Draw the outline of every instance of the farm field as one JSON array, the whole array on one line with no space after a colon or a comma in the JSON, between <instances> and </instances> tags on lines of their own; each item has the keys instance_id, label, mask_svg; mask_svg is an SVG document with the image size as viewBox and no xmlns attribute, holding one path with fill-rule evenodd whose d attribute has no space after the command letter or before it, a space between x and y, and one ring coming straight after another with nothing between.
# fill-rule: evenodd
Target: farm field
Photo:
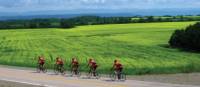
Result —
<instances>
[{"instance_id":1,"label":"farm field","mask_svg":"<svg viewBox=\"0 0 200 87\"><path fill-rule=\"evenodd\" d=\"M71 29L57 29L53 28L49 29L26 29L0 30L0 64L31 67L35 67L37 63L37 55L45 55L47 64L45 65L49 68L53 68L54 63L57 56L63 57L68 64L64 67L68 67L71 57L78 57L81 64L81 71L88 71L86 60L92 57L96 60L99 65L98 71L102 73L109 73L112 66L113 60L117 58L124 65L124 69L127 74L150 74L173 73L179 73L200 72L200 54L198 53L187 52L176 49L168 48L168 41L171 35L175 29L180 29L196 22L164 22L160 23L146 23L124 24L95 25L85 26L81 26Z\"/></svg>"}]
</instances>

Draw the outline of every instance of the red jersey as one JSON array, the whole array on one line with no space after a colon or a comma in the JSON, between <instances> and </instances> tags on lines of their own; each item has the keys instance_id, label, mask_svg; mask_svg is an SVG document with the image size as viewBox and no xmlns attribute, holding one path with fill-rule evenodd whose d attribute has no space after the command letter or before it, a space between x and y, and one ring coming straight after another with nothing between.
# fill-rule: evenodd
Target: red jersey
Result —
<instances>
[{"instance_id":1,"label":"red jersey","mask_svg":"<svg viewBox=\"0 0 200 87\"><path fill-rule=\"evenodd\" d=\"M79 64L78 61L72 61L72 65L78 65Z\"/></svg>"},{"instance_id":2,"label":"red jersey","mask_svg":"<svg viewBox=\"0 0 200 87\"><path fill-rule=\"evenodd\" d=\"M43 59L39 59L38 63L39 61L39 64L44 64L45 62L45 60Z\"/></svg>"},{"instance_id":3,"label":"red jersey","mask_svg":"<svg viewBox=\"0 0 200 87\"><path fill-rule=\"evenodd\" d=\"M115 64L115 69L118 69L116 70L121 69L123 68L122 65L122 64L118 63L120 64Z\"/></svg>"},{"instance_id":4,"label":"red jersey","mask_svg":"<svg viewBox=\"0 0 200 87\"><path fill-rule=\"evenodd\" d=\"M95 63L97 62L91 62L91 67L96 68L99 66Z\"/></svg>"},{"instance_id":5,"label":"red jersey","mask_svg":"<svg viewBox=\"0 0 200 87\"><path fill-rule=\"evenodd\" d=\"M59 65L64 64L62 60L57 60L56 63L57 64Z\"/></svg>"}]
</instances>

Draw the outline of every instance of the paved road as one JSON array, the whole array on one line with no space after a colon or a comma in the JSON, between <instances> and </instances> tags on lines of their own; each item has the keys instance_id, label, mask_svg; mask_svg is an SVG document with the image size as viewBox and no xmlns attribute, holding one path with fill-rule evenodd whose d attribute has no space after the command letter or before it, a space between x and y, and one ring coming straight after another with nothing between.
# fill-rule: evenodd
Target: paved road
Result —
<instances>
[{"instance_id":1,"label":"paved road","mask_svg":"<svg viewBox=\"0 0 200 87\"><path fill-rule=\"evenodd\" d=\"M15 82L27 84L44 86L51 87L200 87L200 86L184 85L172 84L160 83L152 82L148 82L132 80L128 80L124 82L117 81L117 82L110 81L110 79L106 78L102 78L98 80L94 79L84 79L84 75L82 78L71 77L58 75L54 75L54 74L50 72L45 74L43 73L37 73L33 70L28 70L16 69L10 68L0 67L0 80L3 80Z\"/></svg>"}]
</instances>

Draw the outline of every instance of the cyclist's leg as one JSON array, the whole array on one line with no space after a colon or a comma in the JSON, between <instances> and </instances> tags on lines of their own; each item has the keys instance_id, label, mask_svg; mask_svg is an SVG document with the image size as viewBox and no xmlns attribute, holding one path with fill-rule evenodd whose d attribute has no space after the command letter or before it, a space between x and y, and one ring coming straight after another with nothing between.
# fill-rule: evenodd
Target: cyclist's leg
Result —
<instances>
[{"instance_id":1,"label":"cyclist's leg","mask_svg":"<svg viewBox=\"0 0 200 87\"><path fill-rule=\"evenodd\" d=\"M120 74L120 79L122 79L122 74L123 68L120 68L119 72Z\"/></svg>"},{"instance_id":2,"label":"cyclist's leg","mask_svg":"<svg viewBox=\"0 0 200 87\"><path fill-rule=\"evenodd\" d=\"M78 66L76 65L74 69L75 75L78 75Z\"/></svg>"},{"instance_id":3,"label":"cyclist's leg","mask_svg":"<svg viewBox=\"0 0 200 87\"><path fill-rule=\"evenodd\" d=\"M43 64L39 64L39 69L42 70L43 68Z\"/></svg>"},{"instance_id":4,"label":"cyclist's leg","mask_svg":"<svg viewBox=\"0 0 200 87\"><path fill-rule=\"evenodd\" d=\"M120 68L120 73L122 73L123 69L124 68Z\"/></svg>"},{"instance_id":5,"label":"cyclist's leg","mask_svg":"<svg viewBox=\"0 0 200 87\"><path fill-rule=\"evenodd\" d=\"M119 81L122 77L122 72L123 68L119 68L117 71L118 75L118 76Z\"/></svg>"},{"instance_id":6,"label":"cyclist's leg","mask_svg":"<svg viewBox=\"0 0 200 87\"><path fill-rule=\"evenodd\" d=\"M73 72L73 66L74 68L73 64L70 68L71 72L72 74Z\"/></svg>"},{"instance_id":7,"label":"cyclist's leg","mask_svg":"<svg viewBox=\"0 0 200 87\"><path fill-rule=\"evenodd\" d=\"M122 79L121 78L120 69L116 70L118 80Z\"/></svg>"},{"instance_id":8,"label":"cyclist's leg","mask_svg":"<svg viewBox=\"0 0 200 87\"><path fill-rule=\"evenodd\" d=\"M54 67L54 71L57 75L59 72L59 64L55 64Z\"/></svg>"},{"instance_id":9,"label":"cyclist's leg","mask_svg":"<svg viewBox=\"0 0 200 87\"><path fill-rule=\"evenodd\" d=\"M55 66L56 71L57 70L59 69L59 65L57 63Z\"/></svg>"},{"instance_id":10,"label":"cyclist's leg","mask_svg":"<svg viewBox=\"0 0 200 87\"><path fill-rule=\"evenodd\" d=\"M93 70L93 74L96 78L96 67L94 67Z\"/></svg>"},{"instance_id":11,"label":"cyclist's leg","mask_svg":"<svg viewBox=\"0 0 200 87\"><path fill-rule=\"evenodd\" d=\"M60 73L61 67L61 65L59 63L57 66L57 69Z\"/></svg>"},{"instance_id":12,"label":"cyclist's leg","mask_svg":"<svg viewBox=\"0 0 200 87\"><path fill-rule=\"evenodd\" d=\"M44 71L44 63L42 63L41 66L41 70Z\"/></svg>"},{"instance_id":13,"label":"cyclist's leg","mask_svg":"<svg viewBox=\"0 0 200 87\"><path fill-rule=\"evenodd\" d=\"M61 72L64 73L65 73L64 64L61 64Z\"/></svg>"},{"instance_id":14,"label":"cyclist's leg","mask_svg":"<svg viewBox=\"0 0 200 87\"><path fill-rule=\"evenodd\" d=\"M89 73L90 75L92 71L92 67L88 67L91 69L89 69Z\"/></svg>"},{"instance_id":15,"label":"cyclist's leg","mask_svg":"<svg viewBox=\"0 0 200 87\"><path fill-rule=\"evenodd\" d=\"M60 64L60 71L63 72L63 64Z\"/></svg>"},{"instance_id":16,"label":"cyclist's leg","mask_svg":"<svg viewBox=\"0 0 200 87\"><path fill-rule=\"evenodd\" d=\"M74 74L75 74L75 68L74 64L71 68L71 73Z\"/></svg>"},{"instance_id":17,"label":"cyclist's leg","mask_svg":"<svg viewBox=\"0 0 200 87\"><path fill-rule=\"evenodd\" d=\"M41 69L41 64L38 64L38 68L40 72Z\"/></svg>"}]
</instances>

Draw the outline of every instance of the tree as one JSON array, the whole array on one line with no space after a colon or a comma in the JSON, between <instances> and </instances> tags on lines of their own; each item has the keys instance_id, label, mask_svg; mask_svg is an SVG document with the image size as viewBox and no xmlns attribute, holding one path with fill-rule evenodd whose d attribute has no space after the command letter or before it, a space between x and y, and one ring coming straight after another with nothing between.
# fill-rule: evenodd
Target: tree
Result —
<instances>
[{"instance_id":1,"label":"tree","mask_svg":"<svg viewBox=\"0 0 200 87\"><path fill-rule=\"evenodd\" d=\"M66 19L62 19L60 23L60 27L63 28L71 28L75 27L75 24L71 21Z\"/></svg>"},{"instance_id":2,"label":"tree","mask_svg":"<svg viewBox=\"0 0 200 87\"><path fill-rule=\"evenodd\" d=\"M200 51L200 23L196 23L196 24L188 26L186 29L182 30L176 30L172 35L169 41L170 46L180 48L189 50L193 50Z\"/></svg>"},{"instance_id":3,"label":"tree","mask_svg":"<svg viewBox=\"0 0 200 87\"><path fill-rule=\"evenodd\" d=\"M148 22L153 22L154 21L154 17L152 16L148 16L147 19Z\"/></svg>"}]
</instances>

